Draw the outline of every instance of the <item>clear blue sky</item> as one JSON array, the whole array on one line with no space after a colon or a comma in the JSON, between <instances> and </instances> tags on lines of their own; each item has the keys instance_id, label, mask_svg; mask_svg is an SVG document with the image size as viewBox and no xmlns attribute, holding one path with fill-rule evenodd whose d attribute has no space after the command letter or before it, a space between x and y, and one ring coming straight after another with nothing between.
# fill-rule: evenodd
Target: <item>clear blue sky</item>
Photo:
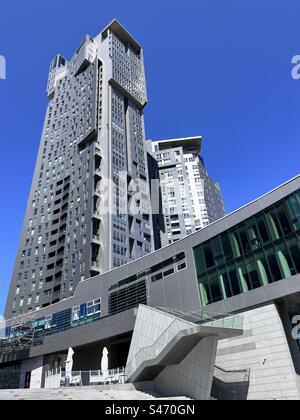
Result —
<instances>
[{"instance_id":1,"label":"clear blue sky","mask_svg":"<svg viewBox=\"0 0 300 420\"><path fill-rule=\"evenodd\" d=\"M84 2L76 0L22 1L11 0L1 3L0 30L0 54L5 56L7 61L7 81L0 80L0 137L1 141L0 188L1 205L0 210L0 314L3 309L15 257L41 133L46 103L45 91L49 61L58 52L70 58L86 33L94 36L115 16L144 47L148 86L149 102L146 112L146 129L148 138L157 139L201 134L204 138L203 153L210 175L220 181L227 211L233 210L300 173L300 80L296 81L291 78L291 57L300 53L300 0L153 0L149 1L133 0L88 0Z\"/></svg>"}]
</instances>

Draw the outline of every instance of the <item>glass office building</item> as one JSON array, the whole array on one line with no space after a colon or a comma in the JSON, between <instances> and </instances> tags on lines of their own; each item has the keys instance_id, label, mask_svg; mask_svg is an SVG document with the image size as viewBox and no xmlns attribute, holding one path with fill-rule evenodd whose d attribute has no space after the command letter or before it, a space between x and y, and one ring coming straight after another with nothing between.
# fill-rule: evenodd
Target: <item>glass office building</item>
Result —
<instances>
[{"instance_id":1,"label":"glass office building","mask_svg":"<svg viewBox=\"0 0 300 420\"><path fill-rule=\"evenodd\" d=\"M201 300L201 305L207 305L269 284L295 275L300 272L300 254L299 250L300 240L300 190L292 194L232 228L194 248L194 252Z\"/></svg>"}]
</instances>

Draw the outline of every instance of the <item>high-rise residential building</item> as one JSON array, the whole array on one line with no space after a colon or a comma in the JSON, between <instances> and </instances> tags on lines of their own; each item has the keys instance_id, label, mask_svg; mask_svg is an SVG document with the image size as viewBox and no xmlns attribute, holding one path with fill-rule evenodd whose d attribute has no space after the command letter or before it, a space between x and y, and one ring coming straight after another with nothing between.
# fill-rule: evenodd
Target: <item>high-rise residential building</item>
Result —
<instances>
[{"instance_id":1,"label":"high-rise residential building","mask_svg":"<svg viewBox=\"0 0 300 420\"><path fill-rule=\"evenodd\" d=\"M47 94L49 101L19 247L6 308L6 318L48 306L72 295L80 281L100 274L151 252L152 248L152 229L149 217L149 201L143 113L147 100L142 49L134 39L115 19L95 39L87 35L69 62L59 54L50 64Z\"/></svg>"},{"instance_id":2,"label":"high-rise residential building","mask_svg":"<svg viewBox=\"0 0 300 420\"><path fill-rule=\"evenodd\" d=\"M224 205L219 184L214 182L208 174L201 156L200 156L202 141L200 136L158 141L151 141L152 154L158 165L161 190L164 223L156 223L160 230L160 235L161 245L164 246L176 241L181 238L205 227L225 215Z\"/></svg>"}]
</instances>

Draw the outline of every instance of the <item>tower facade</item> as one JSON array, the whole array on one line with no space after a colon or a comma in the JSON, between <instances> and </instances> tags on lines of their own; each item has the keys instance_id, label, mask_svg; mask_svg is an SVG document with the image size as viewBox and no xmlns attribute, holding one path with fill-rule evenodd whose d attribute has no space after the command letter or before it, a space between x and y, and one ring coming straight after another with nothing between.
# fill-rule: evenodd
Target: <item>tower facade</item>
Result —
<instances>
[{"instance_id":1,"label":"tower facade","mask_svg":"<svg viewBox=\"0 0 300 420\"><path fill-rule=\"evenodd\" d=\"M6 318L45 307L73 294L79 282L122 265L152 251L152 227L149 214L150 205L148 189L148 176L143 113L147 100L142 49L134 39L115 19L95 39L87 35L69 62L59 54L51 62L47 87L48 104L42 136L23 226L21 238L6 308Z\"/></svg>"},{"instance_id":2,"label":"tower facade","mask_svg":"<svg viewBox=\"0 0 300 420\"><path fill-rule=\"evenodd\" d=\"M209 176L205 167L204 162L200 155L202 140L201 136L185 138L157 141L151 142L152 152L158 164L161 189L162 202L164 221L160 226L163 226L163 231L160 227L160 235L161 245L165 246L199 230L225 215L224 205L219 184L214 182Z\"/></svg>"}]
</instances>

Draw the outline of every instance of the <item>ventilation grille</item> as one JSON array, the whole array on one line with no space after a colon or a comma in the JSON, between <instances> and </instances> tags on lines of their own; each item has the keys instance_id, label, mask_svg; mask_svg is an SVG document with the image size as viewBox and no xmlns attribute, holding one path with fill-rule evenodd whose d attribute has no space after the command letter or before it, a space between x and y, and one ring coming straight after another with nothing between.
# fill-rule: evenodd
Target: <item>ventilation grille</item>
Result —
<instances>
[{"instance_id":1,"label":"ventilation grille","mask_svg":"<svg viewBox=\"0 0 300 420\"><path fill-rule=\"evenodd\" d=\"M123 287L116 291L112 292L109 296L109 315L113 315L127 310L138 306L141 304L147 305L147 297L146 280L143 280Z\"/></svg>"}]
</instances>

